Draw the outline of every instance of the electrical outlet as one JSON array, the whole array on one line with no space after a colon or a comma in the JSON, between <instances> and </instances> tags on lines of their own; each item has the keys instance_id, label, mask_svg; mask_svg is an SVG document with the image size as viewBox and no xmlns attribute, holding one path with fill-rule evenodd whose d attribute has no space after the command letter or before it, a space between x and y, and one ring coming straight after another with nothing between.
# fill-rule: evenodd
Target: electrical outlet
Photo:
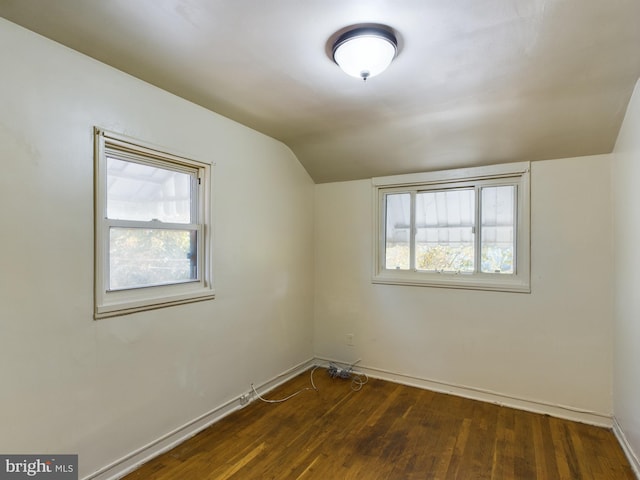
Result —
<instances>
[{"instance_id":1,"label":"electrical outlet","mask_svg":"<svg viewBox=\"0 0 640 480\"><path fill-rule=\"evenodd\" d=\"M346 344L349 346L354 346L354 334L352 333L348 333L346 336Z\"/></svg>"},{"instance_id":2,"label":"electrical outlet","mask_svg":"<svg viewBox=\"0 0 640 480\"><path fill-rule=\"evenodd\" d=\"M251 396L249 393L245 393L239 397L239 402L241 406L247 405L249 403Z\"/></svg>"}]
</instances>

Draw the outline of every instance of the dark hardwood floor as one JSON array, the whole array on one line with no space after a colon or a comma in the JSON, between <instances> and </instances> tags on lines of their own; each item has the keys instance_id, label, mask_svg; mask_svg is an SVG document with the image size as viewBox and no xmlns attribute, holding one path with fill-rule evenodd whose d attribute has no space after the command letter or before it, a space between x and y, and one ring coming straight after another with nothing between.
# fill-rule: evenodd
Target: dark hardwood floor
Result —
<instances>
[{"instance_id":1,"label":"dark hardwood floor","mask_svg":"<svg viewBox=\"0 0 640 480\"><path fill-rule=\"evenodd\" d=\"M607 479L635 479L629 464L611 431L601 428L373 379L359 391L351 391L351 381L329 378L325 369L317 369L313 375L318 391L307 391L283 403L269 404L257 401L225 418L179 446L149 462L124 478L128 480L273 479L361 480L422 479L548 479L552 480ZM266 398L281 398L309 385L308 371L270 393Z\"/></svg>"}]
</instances>

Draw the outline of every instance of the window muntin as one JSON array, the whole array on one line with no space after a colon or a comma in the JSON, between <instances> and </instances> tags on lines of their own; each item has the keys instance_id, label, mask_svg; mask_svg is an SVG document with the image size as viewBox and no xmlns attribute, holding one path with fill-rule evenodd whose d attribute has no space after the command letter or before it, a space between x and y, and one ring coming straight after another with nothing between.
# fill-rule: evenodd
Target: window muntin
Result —
<instances>
[{"instance_id":1,"label":"window muntin","mask_svg":"<svg viewBox=\"0 0 640 480\"><path fill-rule=\"evenodd\" d=\"M95 317L99 318L130 313L141 310L213 298L211 267L210 186L210 165L163 152L122 136L96 129L96 135L95 228L96 234Z\"/></svg>"},{"instance_id":2,"label":"window muntin","mask_svg":"<svg viewBox=\"0 0 640 480\"><path fill-rule=\"evenodd\" d=\"M379 283L437 286L528 292L529 288L529 163L522 163L469 169L406 175L373 179L376 208L375 225L376 242L373 281Z\"/></svg>"}]
</instances>

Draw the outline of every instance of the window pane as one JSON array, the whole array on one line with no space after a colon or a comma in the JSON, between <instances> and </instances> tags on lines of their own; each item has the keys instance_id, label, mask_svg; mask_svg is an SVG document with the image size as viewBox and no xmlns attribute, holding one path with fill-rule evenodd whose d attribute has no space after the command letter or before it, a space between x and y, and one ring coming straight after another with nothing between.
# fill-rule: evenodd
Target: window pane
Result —
<instances>
[{"instance_id":1,"label":"window pane","mask_svg":"<svg viewBox=\"0 0 640 480\"><path fill-rule=\"evenodd\" d=\"M427 192L417 193L416 199L416 269L421 270L430 270L450 272L474 272L474 257L475 190L471 189L456 190Z\"/></svg>"},{"instance_id":2,"label":"window pane","mask_svg":"<svg viewBox=\"0 0 640 480\"><path fill-rule=\"evenodd\" d=\"M389 194L385 196L386 202L385 259L385 269L400 269L405 270L410 268L410 199L411 197L409 193L402 193L400 194Z\"/></svg>"},{"instance_id":3,"label":"window pane","mask_svg":"<svg viewBox=\"0 0 640 480\"><path fill-rule=\"evenodd\" d=\"M191 230L180 230L125 228L111 227L110 232L109 265L109 289L114 290L159 285L197 280L197 231Z\"/></svg>"},{"instance_id":4,"label":"window pane","mask_svg":"<svg viewBox=\"0 0 640 480\"><path fill-rule=\"evenodd\" d=\"M514 237L516 219L515 214L515 186L488 187L482 188L482 206L481 217L482 221L481 248L481 271L487 273L493 273L514 274Z\"/></svg>"},{"instance_id":5,"label":"window pane","mask_svg":"<svg viewBox=\"0 0 640 480\"><path fill-rule=\"evenodd\" d=\"M107 157L107 218L112 219L143 221L159 220L163 222L174 223L192 223L192 186L196 175Z\"/></svg>"}]
</instances>

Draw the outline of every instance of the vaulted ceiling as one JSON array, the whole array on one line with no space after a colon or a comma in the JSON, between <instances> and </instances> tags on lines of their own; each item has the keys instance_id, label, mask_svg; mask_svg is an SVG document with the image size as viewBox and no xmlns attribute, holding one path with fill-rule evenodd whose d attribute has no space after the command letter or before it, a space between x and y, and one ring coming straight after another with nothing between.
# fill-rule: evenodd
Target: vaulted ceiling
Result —
<instances>
[{"instance_id":1,"label":"vaulted ceiling","mask_svg":"<svg viewBox=\"0 0 640 480\"><path fill-rule=\"evenodd\" d=\"M384 175L517 161L551 159L611 152L636 80L640 77L640 0L123 0L0 0L0 16L200 105L283 141L291 148L316 182L338 181ZM386 72L365 82L345 75L329 57L330 37L349 24L382 23L397 31L400 53Z\"/></svg>"}]
</instances>

